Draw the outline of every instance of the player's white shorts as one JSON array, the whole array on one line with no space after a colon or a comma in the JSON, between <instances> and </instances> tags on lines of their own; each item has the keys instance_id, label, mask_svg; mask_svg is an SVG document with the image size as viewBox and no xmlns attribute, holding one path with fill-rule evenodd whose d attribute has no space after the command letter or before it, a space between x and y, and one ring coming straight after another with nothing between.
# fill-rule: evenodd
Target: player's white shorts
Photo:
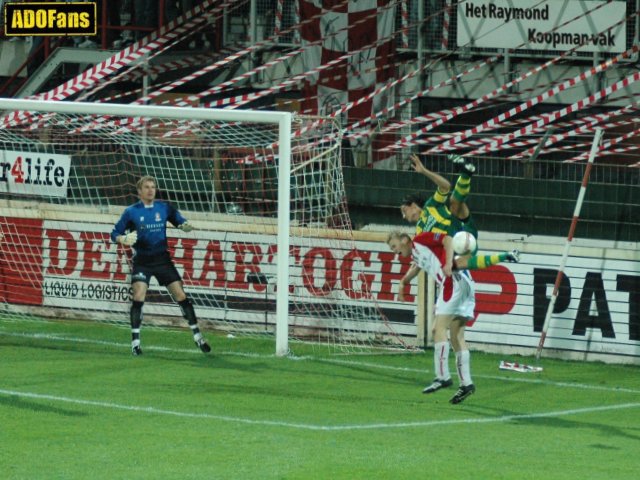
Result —
<instances>
[{"instance_id":1,"label":"player's white shorts","mask_svg":"<svg viewBox=\"0 0 640 480\"><path fill-rule=\"evenodd\" d=\"M470 318L474 318L475 302L475 291L473 281L470 276L468 271L453 272L453 288L447 286L447 282L442 286L439 287L439 292L435 307L435 311L436 315L440 314L447 315L455 315Z\"/></svg>"}]
</instances>

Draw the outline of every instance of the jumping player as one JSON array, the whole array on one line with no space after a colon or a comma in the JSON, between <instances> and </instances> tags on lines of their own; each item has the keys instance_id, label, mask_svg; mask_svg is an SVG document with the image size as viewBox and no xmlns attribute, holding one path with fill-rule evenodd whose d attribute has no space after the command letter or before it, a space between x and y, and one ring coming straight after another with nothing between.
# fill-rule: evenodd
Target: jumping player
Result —
<instances>
[{"instance_id":1,"label":"jumping player","mask_svg":"<svg viewBox=\"0 0 640 480\"><path fill-rule=\"evenodd\" d=\"M437 187L433 195L423 202L418 195L408 195L403 201L400 207L403 218L409 222L416 224L416 235L424 232L441 233L452 236L460 230L469 231L477 240L478 232L466 200L470 191L471 177L476 170L474 165L465 161L463 157L456 156L451 159L460 174L452 193L450 182L440 175L426 168L422 163L417 155L411 155L414 170L430 179ZM475 255L475 251L467 260L470 269L485 268L506 261L515 263L519 261L519 250L489 255ZM447 258L443 268L447 276L451 274L453 256ZM419 269L410 269L403 281L407 283L418 274Z\"/></svg>"}]
</instances>

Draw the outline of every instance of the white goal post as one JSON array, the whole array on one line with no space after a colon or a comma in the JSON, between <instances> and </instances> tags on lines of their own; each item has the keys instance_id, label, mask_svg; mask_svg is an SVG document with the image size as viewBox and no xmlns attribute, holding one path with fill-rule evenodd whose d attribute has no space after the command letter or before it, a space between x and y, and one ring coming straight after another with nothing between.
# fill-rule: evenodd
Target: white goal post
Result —
<instances>
[{"instance_id":1,"label":"white goal post","mask_svg":"<svg viewBox=\"0 0 640 480\"><path fill-rule=\"evenodd\" d=\"M64 318L71 316L100 320L117 315L122 323L131 302L125 293L116 298L111 285L117 276L119 288L124 292L128 253L109 243L107 233L125 206L135 200L135 179L147 174L158 178L160 191L198 228L195 238L172 229L173 246L182 252L178 260L186 287L195 298L198 317L229 333L267 333L275 338L277 356L289 353L291 338L368 348L372 346L413 347L416 335L413 319L390 323L371 291L391 291L392 284L371 274L372 254L356 248L348 214L341 165L341 130L333 120L300 117L288 112L169 107L8 99L0 99L0 158L2 169L0 231L4 236L4 271L0 264L0 306L7 312L43 312L45 306ZM145 305L145 312L160 318L180 318L177 307L157 289L156 300ZM43 220L42 235L33 233L29 218ZM38 186L15 183L28 172ZM25 222L19 229L10 224L12 216ZM33 157L23 171L20 155ZM54 162L57 157L67 162L65 169ZM390 298L384 308L398 309ZM26 297L34 290L39 302ZM38 254L48 258L31 262ZM87 277L99 279L88 284Z\"/></svg>"}]
</instances>

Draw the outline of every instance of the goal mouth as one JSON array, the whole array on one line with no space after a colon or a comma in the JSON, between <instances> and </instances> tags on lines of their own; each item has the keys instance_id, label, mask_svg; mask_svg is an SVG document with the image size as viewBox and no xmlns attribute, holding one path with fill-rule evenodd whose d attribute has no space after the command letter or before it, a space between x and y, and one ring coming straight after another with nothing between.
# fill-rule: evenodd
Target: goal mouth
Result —
<instances>
[{"instance_id":1,"label":"goal mouth","mask_svg":"<svg viewBox=\"0 0 640 480\"><path fill-rule=\"evenodd\" d=\"M391 261L381 238L355 239L347 207L341 160L341 128L328 118L295 117L283 138L282 123L260 111L230 112L171 108L171 118L153 114L158 109L126 106L95 106L95 113L49 112L44 104L41 110L29 110L30 125L3 123L0 129L3 168L8 180L0 190L2 248L0 276L0 317L55 312L56 318L79 318L118 323L127 321L131 304L130 275L132 250L112 242L110 234L123 209L137 201L136 182L142 175L156 178L159 199L173 204L197 230L188 234L170 226L167 231L169 250L202 326L237 335L264 335L274 338L312 340L341 350L379 347L414 348L416 336L413 308L394 303L389 281L379 275ZM144 306L144 324L184 324L180 309L164 289L152 280ZM80 108L85 104L59 106L55 108ZM0 111L12 102L0 100ZM389 312L401 314L396 320Z\"/></svg>"}]
</instances>

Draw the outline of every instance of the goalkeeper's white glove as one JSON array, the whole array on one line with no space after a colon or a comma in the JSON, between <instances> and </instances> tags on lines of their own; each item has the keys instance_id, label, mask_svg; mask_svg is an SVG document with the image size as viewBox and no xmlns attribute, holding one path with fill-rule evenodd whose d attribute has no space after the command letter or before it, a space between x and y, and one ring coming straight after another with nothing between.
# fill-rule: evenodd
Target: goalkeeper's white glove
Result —
<instances>
[{"instance_id":1,"label":"goalkeeper's white glove","mask_svg":"<svg viewBox=\"0 0 640 480\"><path fill-rule=\"evenodd\" d=\"M121 236L121 242L123 245L130 246L134 245L137 241L138 237L138 235L136 231L134 231Z\"/></svg>"},{"instance_id":2,"label":"goalkeeper's white glove","mask_svg":"<svg viewBox=\"0 0 640 480\"><path fill-rule=\"evenodd\" d=\"M187 222L186 222L182 224L177 227L183 231L183 232L188 233L194 230L196 228Z\"/></svg>"}]
</instances>

